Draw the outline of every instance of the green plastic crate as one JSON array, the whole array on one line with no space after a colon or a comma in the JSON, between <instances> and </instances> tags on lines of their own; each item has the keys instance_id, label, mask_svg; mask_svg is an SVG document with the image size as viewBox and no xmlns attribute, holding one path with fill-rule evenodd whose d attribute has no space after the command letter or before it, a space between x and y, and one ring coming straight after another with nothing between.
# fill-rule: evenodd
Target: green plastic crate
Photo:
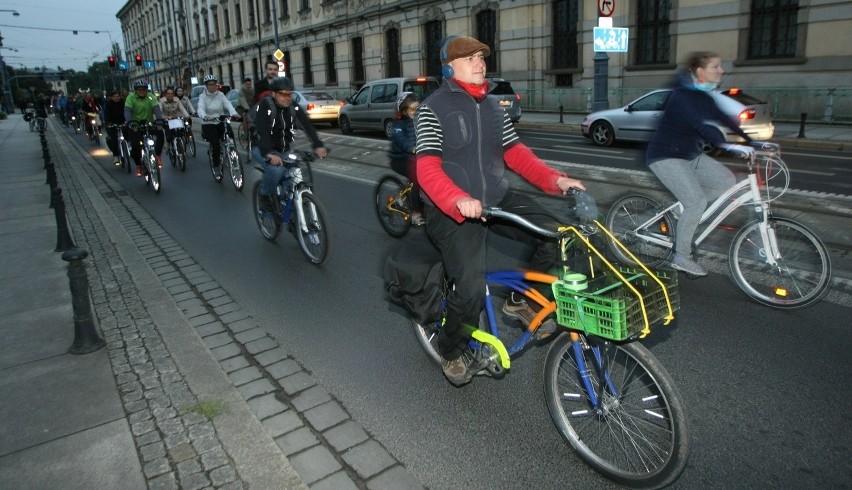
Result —
<instances>
[{"instance_id":1,"label":"green plastic crate","mask_svg":"<svg viewBox=\"0 0 852 490\"><path fill-rule=\"evenodd\" d=\"M641 332L645 325L640 302L633 292L622 283L613 273L609 272L588 281L588 288L583 291L576 291L569 288L560 280L553 283L552 287L557 305L556 312L558 323L568 328L616 341L626 340ZM618 267L620 271L642 295L650 326L663 320L669 314L665 295L657 282L649 278L643 270L626 267ZM666 287L673 311L679 310L679 299L676 272L667 270L653 271Z\"/></svg>"}]
</instances>

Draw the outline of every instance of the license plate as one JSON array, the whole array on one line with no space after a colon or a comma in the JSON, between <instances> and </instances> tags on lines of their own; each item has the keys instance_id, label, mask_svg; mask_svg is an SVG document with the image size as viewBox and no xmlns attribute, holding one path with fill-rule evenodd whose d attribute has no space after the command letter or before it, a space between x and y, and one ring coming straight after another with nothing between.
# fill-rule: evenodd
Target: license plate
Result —
<instances>
[{"instance_id":1,"label":"license plate","mask_svg":"<svg viewBox=\"0 0 852 490\"><path fill-rule=\"evenodd\" d=\"M320 108L324 109L334 109L338 106L332 105L325 105Z\"/></svg>"},{"instance_id":2,"label":"license plate","mask_svg":"<svg viewBox=\"0 0 852 490\"><path fill-rule=\"evenodd\" d=\"M508 100L500 100L499 103L499 105L504 107L507 106L511 106L512 104L512 102Z\"/></svg>"}]
</instances>

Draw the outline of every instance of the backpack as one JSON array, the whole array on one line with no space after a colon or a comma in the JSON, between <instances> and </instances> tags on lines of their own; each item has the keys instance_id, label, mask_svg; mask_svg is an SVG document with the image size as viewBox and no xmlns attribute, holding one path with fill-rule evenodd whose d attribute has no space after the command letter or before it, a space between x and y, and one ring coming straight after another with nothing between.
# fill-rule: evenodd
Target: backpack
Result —
<instances>
[{"instance_id":1,"label":"backpack","mask_svg":"<svg viewBox=\"0 0 852 490\"><path fill-rule=\"evenodd\" d=\"M439 252L423 233L408 233L385 261L383 271L388 297L390 301L406 309L414 320L422 324L440 321L442 317L442 304L447 288L444 267Z\"/></svg>"}]
</instances>

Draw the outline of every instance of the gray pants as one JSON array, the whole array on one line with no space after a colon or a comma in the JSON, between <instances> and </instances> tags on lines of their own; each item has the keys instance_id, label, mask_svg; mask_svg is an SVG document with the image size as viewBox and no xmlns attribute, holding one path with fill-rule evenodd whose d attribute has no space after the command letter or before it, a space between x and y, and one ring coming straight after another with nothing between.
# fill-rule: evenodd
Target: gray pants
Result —
<instances>
[{"instance_id":1,"label":"gray pants","mask_svg":"<svg viewBox=\"0 0 852 490\"><path fill-rule=\"evenodd\" d=\"M676 234L675 253L686 256L691 255L694 234L707 205L736 183L735 175L722 164L706 154L701 154L695 160L668 159L655 162L649 165L650 170L657 176L664 186L670 190L677 200L681 202L684 208L677 225Z\"/></svg>"}]
</instances>

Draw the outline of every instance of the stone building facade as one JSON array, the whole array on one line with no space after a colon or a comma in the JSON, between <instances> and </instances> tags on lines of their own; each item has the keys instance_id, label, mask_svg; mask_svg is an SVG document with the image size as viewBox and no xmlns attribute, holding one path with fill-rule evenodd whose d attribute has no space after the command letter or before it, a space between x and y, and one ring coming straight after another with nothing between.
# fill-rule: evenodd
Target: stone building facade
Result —
<instances>
[{"instance_id":1,"label":"stone building facade","mask_svg":"<svg viewBox=\"0 0 852 490\"><path fill-rule=\"evenodd\" d=\"M795 98L815 89L832 89L836 98L852 99L852 2L837 0L616 0L497 0L129 0L117 14L122 26L127 60L140 53L150 66L131 66L131 78L148 77L157 88L175 82L190 85L192 76L215 73L224 85L238 86L244 77L259 78L265 61L279 48L284 52L287 71L298 87L323 88L339 96L347 96L368 80L401 75L440 75L438 55L443 37L454 34L472 35L492 46L488 73L510 80L517 91L527 94L532 105L554 104L553 94L588 93L594 84L597 55L599 73L606 73L608 90L626 93L659 87L667 81L688 52L707 49L720 53L731 84L756 89L785 89ZM594 50L593 28L599 23L598 3L612 9L612 25L629 28L629 47L627 53L609 53L605 62Z\"/></svg>"}]
</instances>

